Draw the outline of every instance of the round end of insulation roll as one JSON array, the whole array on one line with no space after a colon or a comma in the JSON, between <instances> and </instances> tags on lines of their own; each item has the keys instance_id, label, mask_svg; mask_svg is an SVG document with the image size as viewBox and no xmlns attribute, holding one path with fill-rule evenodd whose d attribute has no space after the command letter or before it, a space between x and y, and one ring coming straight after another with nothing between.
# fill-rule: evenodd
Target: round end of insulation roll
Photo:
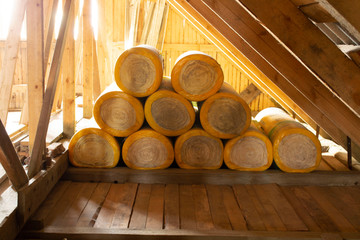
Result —
<instances>
[{"instance_id":1,"label":"round end of insulation roll","mask_svg":"<svg viewBox=\"0 0 360 240\"><path fill-rule=\"evenodd\" d=\"M186 98L192 101L202 101L206 99L214 94L220 89L222 85L224 80L224 76L221 67L217 61L210 56L201 52L194 51L190 51L180 55L175 64L172 70L171 75L171 80L174 90Z\"/></svg>"},{"instance_id":2,"label":"round end of insulation roll","mask_svg":"<svg viewBox=\"0 0 360 240\"><path fill-rule=\"evenodd\" d=\"M240 97L234 94L222 92L220 92L208 98L202 105L200 111L200 121L202 126L207 132L216 137L224 139L228 139L233 138L242 134L249 128L251 121L251 111L249 107L245 101Z\"/></svg>"},{"instance_id":3,"label":"round end of insulation roll","mask_svg":"<svg viewBox=\"0 0 360 240\"><path fill-rule=\"evenodd\" d=\"M273 161L272 144L268 137L261 133L257 131L246 131L243 135L239 136L228 141L225 146L224 151L224 161L227 167L231 169L243 171L263 171L269 168Z\"/></svg>"},{"instance_id":4,"label":"round end of insulation roll","mask_svg":"<svg viewBox=\"0 0 360 240\"><path fill-rule=\"evenodd\" d=\"M176 162L180 168L187 169L216 169L220 168L223 162L223 145L222 141L218 138L212 136L203 130L201 129L192 129L177 138L175 145L175 158Z\"/></svg>"},{"instance_id":5,"label":"round end of insulation roll","mask_svg":"<svg viewBox=\"0 0 360 240\"><path fill-rule=\"evenodd\" d=\"M116 82L120 89L129 94L136 97L145 97L150 95L156 91L159 87L161 83L163 76L163 61L161 56L157 49L150 46L141 45L136 47L131 48L123 52L119 57L116 62L114 72Z\"/></svg>"},{"instance_id":6,"label":"round end of insulation roll","mask_svg":"<svg viewBox=\"0 0 360 240\"><path fill-rule=\"evenodd\" d=\"M296 172L303 173L310 172L316 169L320 163L321 159L321 145L319 141L314 134L306 129L302 128L292 128L290 129L285 129L279 132L273 136L273 150L274 160L280 169L285 172Z\"/></svg>"},{"instance_id":7,"label":"round end of insulation roll","mask_svg":"<svg viewBox=\"0 0 360 240\"><path fill-rule=\"evenodd\" d=\"M120 156L120 147L118 143L115 138L106 132L100 129L94 128L86 128L79 131L71 138L69 146L69 160L72 165L76 167L97 168L110 168L115 167L118 163Z\"/></svg>"},{"instance_id":8,"label":"round end of insulation roll","mask_svg":"<svg viewBox=\"0 0 360 240\"><path fill-rule=\"evenodd\" d=\"M136 98L126 93L119 91L114 91L103 94L95 102L93 110L94 114L94 118L100 128L112 135L118 137L124 137L128 136L139 129L142 125L144 121L144 114L143 107L140 101Z\"/></svg>"},{"instance_id":9,"label":"round end of insulation roll","mask_svg":"<svg viewBox=\"0 0 360 240\"><path fill-rule=\"evenodd\" d=\"M143 170L162 169L169 167L173 163L174 157L174 152L173 147L171 142L168 138L161 134L153 130L149 129L143 129L134 133L127 138L126 139L123 146L122 153L124 163L130 168Z\"/></svg>"},{"instance_id":10,"label":"round end of insulation roll","mask_svg":"<svg viewBox=\"0 0 360 240\"><path fill-rule=\"evenodd\" d=\"M190 129L193 125L195 121L195 112L190 102L182 96L174 92L167 90L159 90L151 95L146 101L144 109L146 119L151 128L166 136L178 136L184 133Z\"/></svg>"}]
</instances>

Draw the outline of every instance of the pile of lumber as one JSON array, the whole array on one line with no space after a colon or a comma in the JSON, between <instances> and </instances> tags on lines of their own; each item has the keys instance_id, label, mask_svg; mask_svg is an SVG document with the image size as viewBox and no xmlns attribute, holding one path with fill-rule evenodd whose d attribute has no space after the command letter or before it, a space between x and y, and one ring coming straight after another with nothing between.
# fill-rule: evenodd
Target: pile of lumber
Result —
<instances>
[{"instance_id":1,"label":"pile of lumber","mask_svg":"<svg viewBox=\"0 0 360 240\"><path fill-rule=\"evenodd\" d=\"M259 123L251 120L251 112L249 106L229 84L225 83L222 69L215 59L201 52L189 51L178 57L169 77L163 77L163 58L155 48L142 45L124 51L119 57L115 66L115 83L102 93L95 103L93 112L95 120L100 128L86 128L76 133L70 141L69 150L69 159L74 166L108 168L117 166L120 160L130 168L137 169L162 169L171 166L175 160L178 167L186 169L216 169L222 167L224 162L229 169L248 171L262 171L267 169L273 164L273 158L280 169L290 172L307 172L315 169L319 163L317 152L318 146L307 130L299 130L299 126L287 119L283 121L276 115L277 122L265 121L271 117L264 117L268 112L271 116L272 110L265 113L260 112ZM286 125L284 132L279 138L274 132L278 132L278 125ZM304 152L299 155L299 149Z\"/></svg>"}]
</instances>

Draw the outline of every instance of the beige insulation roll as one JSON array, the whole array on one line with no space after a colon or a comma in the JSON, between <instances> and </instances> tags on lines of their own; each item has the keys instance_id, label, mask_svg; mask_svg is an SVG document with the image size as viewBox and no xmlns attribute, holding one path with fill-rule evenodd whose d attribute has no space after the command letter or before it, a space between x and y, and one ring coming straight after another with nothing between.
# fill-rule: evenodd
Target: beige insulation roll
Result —
<instances>
[{"instance_id":1,"label":"beige insulation roll","mask_svg":"<svg viewBox=\"0 0 360 240\"><path fill-rule=\"evenodd\" d=\"M250 125L251 121L251 111L248 105L232 87L228 83L224 83L219 92L210 97L201 104L200 111L200 121L203 128L209 133L214 136L219 138L228 139L233 138L242 134L247 130Z\"/></svg>"},{"instance_id":2,"label":"beige insulation roll","mask_svg":"<svg viewBox=\"0 0 360 240\"><path fill-rule=\"evenodd\" d=\"M142 125L144 121L144 115L143 106L141 102L136 98L126 93L119 90L117 86L111 85L96 101L94 105L93 112L94 118L100 128L104 130L110 134L117 137L124 137L128 136L139 129Z\"/></svg>"},{"instance_id":3,"label":"beige insulation roll","mask_svg":"<svg viewBox=\"0 0 360 240\"><path fill-rule=\"evenodd\" d=\"M160 89L147 98L146 102L144 107L145 117L148 123L153 129L166 136L178 136L184 133L190 129L193 125L195 121L195 112L192 106L191 102L175 92L172 87L170 78L164 77L163 81L160 87Z\"/></svg>"},{"instance_id":4,"label":"beige insulation roll","mask_svg":"<svg viewBox=\"0 0 360 240\"><path fill-rule=\"evenodd\" d=\"M246 171L263 171L269 168L273 162L272 145L271 141L269 139L262 131L258 129L255 123L252 123L251 125L245 133L228 141L225 145L224 152L224 162L228 168L237 170Z\"/></svg>"},{"instance_id":5,"label":"beige insulation roll","mask_svg":"<svg viewBox=\"0 0 360 240\"><path fill-rule=\"evenodd\" d=\"M173 68L171 73L171 77L172 85L176 92L177 92L186 98L192 101L202 101L206 99L217 92L220 88L223 82L224 77L223 72L220 66L217 61L210 56L201 52L195 51L189 51L179 56Z\"/></svg>"},{"instance_id":6,"label":"beige insulation roll","mask_svg":"<svg viewBox=\"0 0 360 240\"><path fill-rule=\"evenodd\" d=\"M143 97L148 96L155 92L159 87L161 83L163 75L163 61L162 57L157 49L153 47L145 45L140 45L129 49L123 52L119 57L116 62L115 68L114 70L115 80L118 86L125 92L133 96L138 97Z\"/></svg>"},{"instance_id":7,"label":"beige insulation roll","mask_svg":"<svg viewBox=\"0 0 360 240\"><path fill-rule=\"evenodd\" d=\"M321 144L314 134L308 130L300 123L291 118L289 115L279 108L267 108L258 113L256 120L258 121L265 132L269 137L273 145L273 150L274 160L280 169L286 172L309 172L315 170L320 163L321 157Z\"/></svg>"},{"instance_id":8,"label":"beige insulation roll","mask_svg":"<svg viewBox=\"0 0 360 240\"><path fill-rule=\"evenodd\" d=\"M218 138L212 136L205 131L201 129L197 128L193 128L187 132L182 135L178 137L175 143L175 158L176 162L180 168L187 169L216 169L220 168L223 162L223 145L222 141Z\"/></svg>"},{"instance_id":9,"label":"beige insulation roll","mask_svg":"<svg viewBox=\"0 0 360 240\"><path fill-rule=\"evenodd\" d=\"M100 168L111 168L116 166L119 160L120 156L120 147L116 139L112 136L106 132L100 129L96 128L84 128L73 135L70 141L69 146L69 159L72 165L77 167Z\"/></svg>"},{"instance_id":10,"label":"beige insulation roll","mask_svg":"<svg viewBox=\"0 0 360 240\"><path fill-rule=\"evenodd\" d=\"M157 169L163 169L169 167L172 163L174 159L174 153L173 146L171 142L168 138L161 134L151 129L147 129L145 128L134 133L127 137L123 145L122 151L123 161L129 168L146 170Z\"/></svg>"}]
</instances>

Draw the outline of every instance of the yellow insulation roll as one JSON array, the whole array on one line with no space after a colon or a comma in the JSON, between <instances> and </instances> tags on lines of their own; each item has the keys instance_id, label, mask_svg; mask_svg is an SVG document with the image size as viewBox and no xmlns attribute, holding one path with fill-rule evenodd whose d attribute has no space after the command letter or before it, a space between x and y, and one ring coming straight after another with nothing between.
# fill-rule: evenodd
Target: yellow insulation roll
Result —
<instances>
[{"instance_id":1,"label":"yellow insulation roll","mask_svg":"<svg viewBox=\"0 0 360 240\"><path fill-rule=\"evenodd\" d=\"M151 128L166 136L178 136L184 133L190 129L193 125L195 121L195 112L190 102L182 96L174 92L171 86L170 78L164 77L162 84L160 87L160 89L147 98L144 109L146 119Z\"/></svg>"},{"instance_id":2,"label":"yellow insulation roll","mask_svg":"<svg viewBox=\"0 0 360 240\"><path fill-rule=\"evenodd\" d=\"M223 145L222 141L218 138L212 136L205 131L199 128L195 128L190 130L182 135L178 137L175 143L175 158L176 162L180 168L187 169L216 169L220 168L223 162Z\"/></svg>"},{"instance_id":3,"label":"yellow insulation roll","mask_svg":"<svg viewBox=\"0 0 360 240\"><path fill-rule=\"evenodd\" d=\"M94 118L100 128L112 135L118 137L124 137L128 136L139 129L142 125L144 121L144 115L143 106L140 101L136 98L126 93L119 91L110 91L100 96L96 101L94 105L93 112Z\"/></svg>"},{"instance_id":4,"label":"yellow insulation roll","mask_svg":"<svg viewBox=\"0 0 360 240\"><path fill-rule=\"evenodd\" d=\"M320 163L321 157L321 144L314 134L308 130L300 123L291 118L289 115L282 110L277 108L267 108L258 113L256 119L269 137L273 145L273 150L274 160L280 169L286 172L310 172L316 169Z\"/></svg>"},{"instance_id":5,"label":"yellow insulation roll","mask_svg":"<svg viewBox=\"0 0 360 240\"><path fill-rule=\"evenodd\" d=\"M200 111L200 121L203 128L209 133L214 136L219 138L228 139L233 138L242 134L247 130L250 125L251 121L251 111L248 105L232 87L228 84L224 83L219 92L210 97L205 101L201 104Z\"/></svg>"},{"instance_id":6,"label":"yellow insulation roll","mask_svg":"<svg viewBox=\"0 0 360 240\"><path fill-rule=\"evenodd\" d=\"M163 169L169 167L172 163L174 159L174 153L173 146L171 142L168 138L161 134L151 129L143 129L134 133L127 137L123 145L122 154L124 163L130 168L135 169L147 170L156 169Z\"/></svg>"},{"instance_id":7,"label":"yellow insulation roll","mask_svg":"<svg viewBox=\"0 0 360 240\"><path fill-rule=\"evenodd\" d=\"M116 84L125 92L133 96L138 97L143 97L148 96L155 92L160 86L163 75L163 59L158 50L150 46L145 45L141 45L129 49L123 52L119 57L116 62L114 72Z\"/></svg>"},{"instance_id":8,"label":"yellow insulation roll","mask_svg":"<svg viewBox=\"0 0 360 240\"><path fill-rule=\"evenodd\" d=\"M96 128L84 128L73 135L70 141L69 146L69 159L72 165L77 167L100 168L110 168L115 167L118 163L120 156L120 147L116 139L112 136L106 132L100 129Z\"/></svg>"},{"instance_id":9,"label":"yellow insulation roll","mask_svg":"<svg viewBox=\"0 0 360 240\"><path fill-rule=\"evenodd\" d=\"M217 92L220 88L223 82L224 76L221 67L217 62L217 61L210 56L201 52L195 51L189 51L179 56L172 70L171 75L171 79L174 90L186 98L192 101L202 101L206 99Z\"/></svg>"},{"instance_id":10,"label":"yellow insulation roll","mask_svg":"<svg viewBox=\"0 0 360 240\"><path fill-rule=\"evenodd\" d=\"M231 169L245 171L263 171L269 168L273 161L272 144L268 137L257 128L256 125L252 123L248 130L243 134L230 140L225 144L224 153L224 161L227 167Z\"/></svg>"}]
</instances>

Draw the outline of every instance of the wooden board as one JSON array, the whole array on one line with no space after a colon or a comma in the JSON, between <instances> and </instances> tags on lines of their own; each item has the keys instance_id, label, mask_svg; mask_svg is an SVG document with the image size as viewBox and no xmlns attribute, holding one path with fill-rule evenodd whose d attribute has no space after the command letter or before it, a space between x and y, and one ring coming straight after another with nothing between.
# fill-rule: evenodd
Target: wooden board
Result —
<instances>
[{"instance_id":1,"label":"wooden board","mask_svg":"<svg viewBox=\"0 0 360 240\"><path fill-rule=\"evenodd\" d=\"M349 185L357 185L360 181L360 173L356 171L339 172L333 171L315 171L309 174L295 173L287 173L272 169L261 172L240 172L227 169L219 169L215 171L201 170L188 170L175 168L171 168L160 170L146 170L148 171L130 169L125 167L119 167L111 169L95 169L77 168L69 167L66 172L63 178L65 180L78 181L111 182L115 181L119 183L129 182L140 183L156 183L169 184L173 183L182 184L215 184L219 185L224 184L260 184L275 183L279 185L314 185L319 186L340 185L344 186Z\"/></svg>"}]
</instances>

